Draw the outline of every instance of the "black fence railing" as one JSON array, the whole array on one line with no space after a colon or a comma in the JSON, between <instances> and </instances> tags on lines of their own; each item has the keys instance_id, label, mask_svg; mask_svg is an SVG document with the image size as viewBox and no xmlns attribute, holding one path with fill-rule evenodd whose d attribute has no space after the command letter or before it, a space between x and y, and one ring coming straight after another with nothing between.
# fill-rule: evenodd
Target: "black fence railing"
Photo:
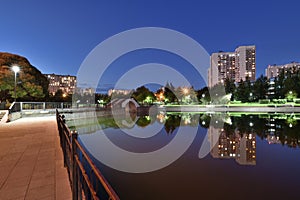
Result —
<instances>
[{"instance_id":1,"label":"black fence railing","mask_svg":"<svg viewBox=\"0 0 300 200\"><path fill-rule=\"evenodd\" d=\"M70 183L71 183L72 193L73 200L84 199L101 200L99 199L119 200L119 198L115 192L98 169L92 161L85 150L77 140L78 134L76 131L70 131L65 122L64 116L59 114L59 113L56 109L56 116L58 128L60 139L60 143L63 151L64 159L64 164L68 171Z\"/></svg>"}]
</instances>

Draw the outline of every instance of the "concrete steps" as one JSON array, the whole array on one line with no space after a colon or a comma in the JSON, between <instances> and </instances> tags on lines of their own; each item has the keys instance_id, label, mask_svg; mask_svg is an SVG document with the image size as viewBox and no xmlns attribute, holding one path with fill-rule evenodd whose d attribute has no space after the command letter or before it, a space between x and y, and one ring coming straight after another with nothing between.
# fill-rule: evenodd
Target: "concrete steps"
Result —
<instances>
[{"instance_id":1,"label":"concrete steps","mask_svg":"<svg viewBox=\"0 0 300 200\"><path fill-rule=\"evenodd\" d=\"M0 123L6 123L7 121L7 119L8 115L7 117L8 111L6 110L2 111L0 111Z\"/></svg>"}]
</instances>

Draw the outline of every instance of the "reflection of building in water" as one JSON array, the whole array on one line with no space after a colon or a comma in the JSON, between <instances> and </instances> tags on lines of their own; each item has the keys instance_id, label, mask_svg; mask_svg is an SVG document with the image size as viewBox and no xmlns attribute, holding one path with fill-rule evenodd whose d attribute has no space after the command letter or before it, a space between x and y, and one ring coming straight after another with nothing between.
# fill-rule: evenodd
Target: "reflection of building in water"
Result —
<instances>
[{"instance_id":1,"label":"reflection of building in water","mask_svg":"<svg viewBox=\"0 0 300 200\"><path fill-rule=\"evenodd\" d=\"M286 145L292 147L296 147L299 145L300 141L296 136L296 138L292 137L289 137L289 135L292 135L294 131L294 133L298 133L296 128L293 127L293 117L284 116L287 118L283 120L281 119L276 119L272 118L267 120L266 126L267 128L264 133L266 135L266 139L269 145L270 144L281 144ZM286 122L290 119L289 123Z\"/></svg>"},{"instance_id":2,"label":"reflection of building in water","mask_svg":"<svg viewBox=\"0 0 300 200\"><path fill-rule=\"evenodd\" d=\"M213 149L212 148L211 155L215 158L228 158L235 157L236 155L236 143L234 135L231 135L227 136L225 131L222 129L218 129L211 127L208 129L212 131L209 132L210 136L210 139L212 139L213 137L214 143L211 142L211 144L216 144ZM218 139L218 133L217 133L218 131L220 135Z\"/></svg>"},{"instance_id":3,"label":"reflection of building in water","mask_svg":"<svg viewBox=\"0 0 300 200\"><path fill-rule=\"evenodd\" d=\"M211 154L213 158L235 158L236 162L242 165L256 165L256 138L254 133L245 133L241 135L237 129L233 134L228 134L222 129L210 127L208 131L210 144L215 146L211 150Z\"/></svg>"},{"instance_id":4,"label":"reflection of building in water","mask_svg":"<svg viewBox=\"0 0 300 200\"><path fill-rule=\"evenodd\" d=\"M271 118L272 119L267 119L267 124L265 125L269 128L265 131L266 136L267 135L266 139L269 145L270 144L281 144L280 138L276 135L280 134L277 132L280 132L282 128L280 124L276 124L275 119Z\"/></svg>"},{"instance_id":5,"label":"reflection of building in water","mask_svg":"<svg viewBox=\"0 0 300 200\"><path fill-rule=\"evenodd\" d=\"M272 135L267 135L266 141L267 140L269 144L281 144L281 142L278 136Z\"/></svg>"},{"instance_id":6,"label":"reflection of building in water","mask_svg":"<svg viewBox=\"0 0 300 200\"><path fill-rule=\"evenodd\" d=\"M256 138L255 133L253 133L245 134L247 133L243 134L241 138L239 138L239 140L237 144L237 155L236 160L239 164L244 165L255 165L256 163Z\"/></svg>"}]
</instances>

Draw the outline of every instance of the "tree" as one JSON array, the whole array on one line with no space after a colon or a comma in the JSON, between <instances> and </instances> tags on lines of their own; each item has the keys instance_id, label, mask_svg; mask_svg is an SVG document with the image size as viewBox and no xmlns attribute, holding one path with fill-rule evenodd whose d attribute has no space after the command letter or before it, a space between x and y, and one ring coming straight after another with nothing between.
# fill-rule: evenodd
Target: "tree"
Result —
<instances>
[{"instance_id":1,"label":"tree","mask_svg":"<svg viewBox=\"0 0 300 200\"><path fill-rule=\"evenodd\" d=\"M64 94L62 90L60 89L56 91L54 97L54 101L58 102L62 102L63 100L63 94Z\"/></svg>"},{"instance_id":2,"label":"tree","mask_svg":"<svg viewBox=\"0 0 300 200\"><path fill-rule=\"evenodd\" d=\"M293 101L296 97L297 99L297 93L295 91L291 90L285 94L285 99L286 97L287 101Z\"/></svg>"},{"instance_id":3,"label":"tree","mask_svg":"<svg viewBox=\"0 0 300 200\"><path fill-rule=\"evenodd\" d=\"M178 99L175 94L175 88L172 84L172 83L169 84L168 82L164 88L165 89L164 94L165 99L167 102L171 102L173 103L178 102Z\"/></svg>"},{"instance_id":4,"label":"tree","mask_svg":"<svg viewBox=\"0 0 300 200\"><path fill-rule=\"evenodd\" d=\"M234 81L234 80L227 78L226 78L224 83L225 89L226 94L230 94L229 93L233 94L235 92L236 88Z\"/></svg>"},{"instance_id":5,"label":"tree","mask_svg":"<svg viewBox=\"0 0 300 200\"><path fill-rule=\"evenodd\" d=\"M11 69L11 65L18 65L20 68L20 72L18 72L17 76L16 99L24 101L43 100L48 97L48 85L49 83L47 79L40 71L30 64L27 59L18 55L7 53L0 53L0 93L4 96L0 96L2 101L7 100L11 101L15 98L14 93L14 73Z\"/></svg>"},{"instance_id":6,"label":"tree","mask_svg":"<svg viewBox=\"0 0 300 200\"><path fill-rule=\"evenodd\" d=\"M98 103L102 104L106 104L110 102L111 98L112 97L108 96L108 94L95 94L95 104L100 104Z\"/></svg>"},{"instance_id":7,"label":"tree","mask_svg":"<svg viewBox=\"0 0 300 200\"><path fill-rule=\"evenodd\" d=\"M284 98L283 87L285 77L283 69L276 78L274 82L275 82L275 93L274 97L278 99Z\"/></svg>"},{"instance_id":8,"label":"tree","mask_svg":"<svg viewBox=\"0 0 300 200\"><path fill-rule=\"evenodd\" d=\"M248 102L249 101L249 97L250 93L248 84L250 84L246 82L241 79L241 80L237 88L235 96L236 100L238 100L244 103L244 102Z\"/></svg>"},{"instance_id":9,"label":"tree","mask_svg":"<svg viewBox=\"0 0 300 200\"><path fill-rule=\"evenodd\" d=\"M154 95L149 89L144 86L142 86L138 88L133 92L132 97L137 101L142 104L144 103L144 102L147 98L147 97L152 99L153 100L155 99Z\"/></svg>"},{"instance_id":10,"label":"tree","mask_svg":"<svg viewBox=\"0 0 300 200\"><path fill-rule=\"evenodd\" d=\"M224 83L225 89L225 93L228 94L232 94L231 99L232 100L234 99L234 95L236 90L236 86L233 79L226 78Z\"/></svg>"},{"instance_id":11,"label":"tree","mask_svg":"<svg viewBox=\"0 0 300 200\"><path fill-rule=\"evenodd\" d=\"M287 94L291 92L289 91L295 91L297 87L297 77L288 75L284 81L283 88L282 90L283 94Z\"/></svg>"},{"instance_id":12,"label":"tree","mask_svg":"<svg viewBox=\"0 0 300 200\"><path fill-rule=\"evenodd\" d=\"M265 99L266 97L266 95L268 91L268 82L267 78L262 75L255 81L255 82L253 86L253 94L255 99Z\"/></svg>"},{"instance_id":13,"label":"tree","mask_svg":"<svg viewBox=\"0 0 300 200\"><path fill-rule=\"evenodd\" d=\"M193 87L178 87L176 90L176 97L183 103L188 104L198 102L197 95Z\"/></svg>"},{"instance_id":14,"label":"tree","mask_svg":"<svg viewBox=\"0 0 300 200\"><path fill-rule=\"evenodd\" d=\"M211 100L212 103L215 104L221 104L219 103L223 104L223 102L221 102L221 99L226 95L225 90L225 88L223 84L221 83L219 83L210 88L209 92Z\"/></svg>"},{"instance_id":15,"label":"tree","mask_svg":"<svg viewBox=\"0 0 300 200\"><path fill-rule=\"evenodd\" d=\"M208 87L205 87L197 91L197 97L200 103L201 102L202 104L206 104L211 101L210 95Z\"/></svg>"},{"instance_id":16,"label":"tree","mask_svg":"<svg viewBox=\"0 0 300 200\"><path fill-rule=\"evenodd\" d=\"M164 90L163 88L159 88L155 93L154 95L155 95L157 101L161 102L165 101L165 97Z\"/></svg>"}]
</instances>

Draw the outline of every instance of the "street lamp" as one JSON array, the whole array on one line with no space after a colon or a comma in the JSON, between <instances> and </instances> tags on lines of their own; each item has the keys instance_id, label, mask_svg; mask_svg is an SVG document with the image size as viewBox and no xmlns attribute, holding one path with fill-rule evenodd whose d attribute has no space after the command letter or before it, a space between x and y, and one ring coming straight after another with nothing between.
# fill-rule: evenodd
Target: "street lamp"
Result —
<instances>
[{"instance_id":1,"label":"street lamp","mask_svg":"<svg viewBox=\"0 0 300 200\"><path fill-rule=\"evenodd\" d=\"M12 66L12 70L13 70L15 74L15 78L14 91L14 98L15 96L14 100L16 103L16 91L17 81L16 83L17 74L20 70L20 67L18 66Z\"/></svg>"},{"instance_id":2,"label":"street lamp","mask_svg":"<svg viewBox=\"0 0 300 200\"><path fill-rule=\"evenodd\" d=\"M253 93L251 91L249 94L249 99L252 103L253 97Z\"/></svg>"},{"instance_id":3,"label":"street lamp","mask_svg":"<svg viewBox=\"0 0 300 200\"><path fill-rule=\"evenodd\" d=\"M189 93L189 89L187 88L183 88L183 91L184 95L188 94Z\"/></svg>"}]
</instances>

